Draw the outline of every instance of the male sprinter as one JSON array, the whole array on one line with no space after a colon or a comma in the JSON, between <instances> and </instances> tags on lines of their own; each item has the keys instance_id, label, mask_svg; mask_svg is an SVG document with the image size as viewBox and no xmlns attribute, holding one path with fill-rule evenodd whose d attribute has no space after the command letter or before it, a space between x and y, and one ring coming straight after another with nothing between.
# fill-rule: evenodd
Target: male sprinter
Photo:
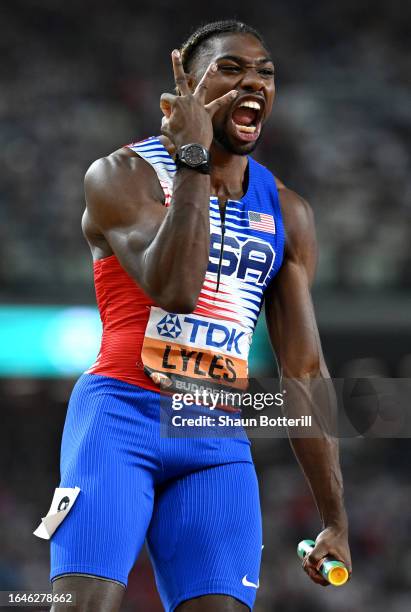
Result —
<instances>
[{"instance_id":1,"label":"male sprinter","mask_svg":"<svg viewBox=\"0 0 411 612\"><path fill-rule=\"evenodd\" d=\"M72 394L63 435L61 461L61 487L79 487L81 492L51 540L51 575L54 593L76 592L78 612L114 612L119 610L130 571L146 538L160 595L166 611L231 612L252 609L258 587L262 540L258 489L249 443L245 438L161 438L159 430L160 381L170 374L170 381L234 379L247 376L247 353L258 314L265 298L268 329L285 376L303 381L293 394L303 407L308 393L303 382L327 376L310 296L316 258L316 247L312 214L309 206L248 155L255 148L275 98L273 62L258 32L235 21L209 24L193 34L179 52L173 51L172 60L178 95L164 94L161 99L163 115L162 135L131 144L92 164L85 181L87 206L82 228L92 250L97 299L103 323L102 347L96 362L79 380ZM334 555L351 569L341 475L336 442L325 437L292 439L292 447L313 491L323 527L304 569L315 583L326 585L316 566L326 554Z\"/></svg>"}]
</instances>

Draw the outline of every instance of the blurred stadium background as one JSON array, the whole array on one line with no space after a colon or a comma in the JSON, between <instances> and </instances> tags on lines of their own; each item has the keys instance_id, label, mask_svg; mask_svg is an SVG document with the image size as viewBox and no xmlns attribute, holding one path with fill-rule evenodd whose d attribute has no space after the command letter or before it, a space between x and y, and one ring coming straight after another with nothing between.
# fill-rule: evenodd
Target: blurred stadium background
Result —
<instances>
[{"instance_id":1,"label":"blurred stadium background","mask_svg":"<svg viewBox=\"0 0 411 612\"><path fill-rule=\"evenodd\" d=\"M235 16L262 30L277 66L277 102L256 157L314 206L320 245L320 261L314 296L326 357L333 376L375 375L405 378L411 376L411 173L410 156L411 126L409 42L411 3L378 0L245 2L207 0L206 7L186 1L76 0L66 3L49 0L5 0L1 5L0 188L0 377L1 418L0 437L0 589L48 589L48 545L31 535L49 506L54 488L58 483L58 454L66 404L75 377L92 362L98 349L100 326L94 303L90 254L80 232L84 172L92 161L128 142L159 132L159 95L172 87L169 53L201 22ZM298 540L317 534L319 523L311 497L286 440L256 440L253 449L259 473L265 528L263 566L256 612L345 612L349 610L405 612L411 610L410 441L355 439L341 441L355 577L344 589L323 589L312 584L301 571L294 551ZM161 610L145 552L131 575L123 612ZM275 365L261 324L252 351L252 373L272 376Z\"/></svg>"}]
</instances>

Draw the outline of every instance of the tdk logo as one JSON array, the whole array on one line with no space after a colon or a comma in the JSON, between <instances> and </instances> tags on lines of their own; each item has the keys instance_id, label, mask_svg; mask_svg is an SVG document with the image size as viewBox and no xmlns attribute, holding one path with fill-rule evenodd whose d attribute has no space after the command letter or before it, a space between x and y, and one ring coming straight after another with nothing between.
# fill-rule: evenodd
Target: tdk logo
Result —
<instances>
[{"instance_id":1,"label":"tdk logo","mask_svg":"<svg viewBox=\"0 0 411 612\"><path fill-rule=\"evenodd\" d=\"M191 332L187 333L187 340L191 343L195 343L199 336L201 336L206 345L215 348L225 348L230 352L235 351L238 355L242 353L238 343L241 338L246 335L244 331L239 331L234 328L229 329L224 325L210 322L200 319L196 319L187 315L183 322L191 326Z\"/></svg>"},{"instance_id":2,"label":"tdk logo","mask_svg":"<svg viewBox=\"0 0 411 612\"><path fill-rule=\"evenodd\" d=\"M180 322L178 316L175 314L168 314L162 318L157 325L157 330L160 336L162 336L174 339L178 338L181 334L182 330Z\"/></svg>"},{"instance_id":3,"label":"tdk logo","mask_svg":"<svg viewBox=\"0 0 411 612\"><path fill-rule=\"evenodd\" d=\"M159 336L174 340L179 339L179 343L205 348L210 347L217 349L221 349L241 356L248 345L246 332L233 326L228 326L221 323L211 322L201 318L196 318L192 314L187 316L168 313L160 319L156 325Z\"/></svg>"}]
</instances>

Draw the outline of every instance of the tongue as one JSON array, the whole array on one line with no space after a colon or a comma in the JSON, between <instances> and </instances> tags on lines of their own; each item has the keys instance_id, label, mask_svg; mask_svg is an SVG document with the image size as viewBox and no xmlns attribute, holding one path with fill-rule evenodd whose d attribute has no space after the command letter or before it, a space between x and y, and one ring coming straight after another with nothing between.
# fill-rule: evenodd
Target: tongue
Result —
<instances>
[{"instance_id":1,"label":"tongue","mask_svg":"<svg viewBox=\"0 0 411 612\"><path fill-rule=\"evenodd\" d=\"M255 109L245 107L241 107L236 109L233 113L232 117L234 122L238 125L243 125L248 126L252 124L256 117L256 113Z\"/></svg>"}]
</instances>

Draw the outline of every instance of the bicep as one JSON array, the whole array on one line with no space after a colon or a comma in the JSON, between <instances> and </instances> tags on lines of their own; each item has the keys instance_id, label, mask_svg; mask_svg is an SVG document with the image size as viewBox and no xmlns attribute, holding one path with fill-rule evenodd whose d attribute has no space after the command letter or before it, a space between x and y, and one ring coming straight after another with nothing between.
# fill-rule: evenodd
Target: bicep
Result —
<instances>
[{"instance_id":1,"label":"bicep","mask_svg":"<svg viewBox=\"0 0 411 612\"><path fill-rule=\"evenodd\" d=\"M283 265L267 291L265 298L265 312L270 339L285 376L298 377L315 374L324 371L324 362L311 294L311 286L314 279L317 261L317 246L312 210L305 201L288 192L282 201L283 213L287 239Z\"/></svg>"},{"instance_id":2,"label":"bicep","mask_svg":"<svg viewBox=\"0 0 411 612\"><path fill-rule=\"evenodd\" d=\"M161 187L156 188L154 172L146 163L138 158L115 159L105 158L94 163L87 172L85 179L85 189L87 213L93 224L102 234L123 267L137 280L141 279L145 252L155 237L166 214L166 210L161 201Z\"/></svg>"},{"instance_id":3,"label":"bicep","mask_svg":"<svg viewBox=\"0 0 411 612\"><path fill-rule=\"evenodd\" d=\"M305 268L293 262L286 261L268 290L265 302L265 310L268 330L271 342L285 376L292 377L301 377L320 370L322 358L322 353L316 320L310 292L309 281Z\"/></svg>"}]
</instances>

